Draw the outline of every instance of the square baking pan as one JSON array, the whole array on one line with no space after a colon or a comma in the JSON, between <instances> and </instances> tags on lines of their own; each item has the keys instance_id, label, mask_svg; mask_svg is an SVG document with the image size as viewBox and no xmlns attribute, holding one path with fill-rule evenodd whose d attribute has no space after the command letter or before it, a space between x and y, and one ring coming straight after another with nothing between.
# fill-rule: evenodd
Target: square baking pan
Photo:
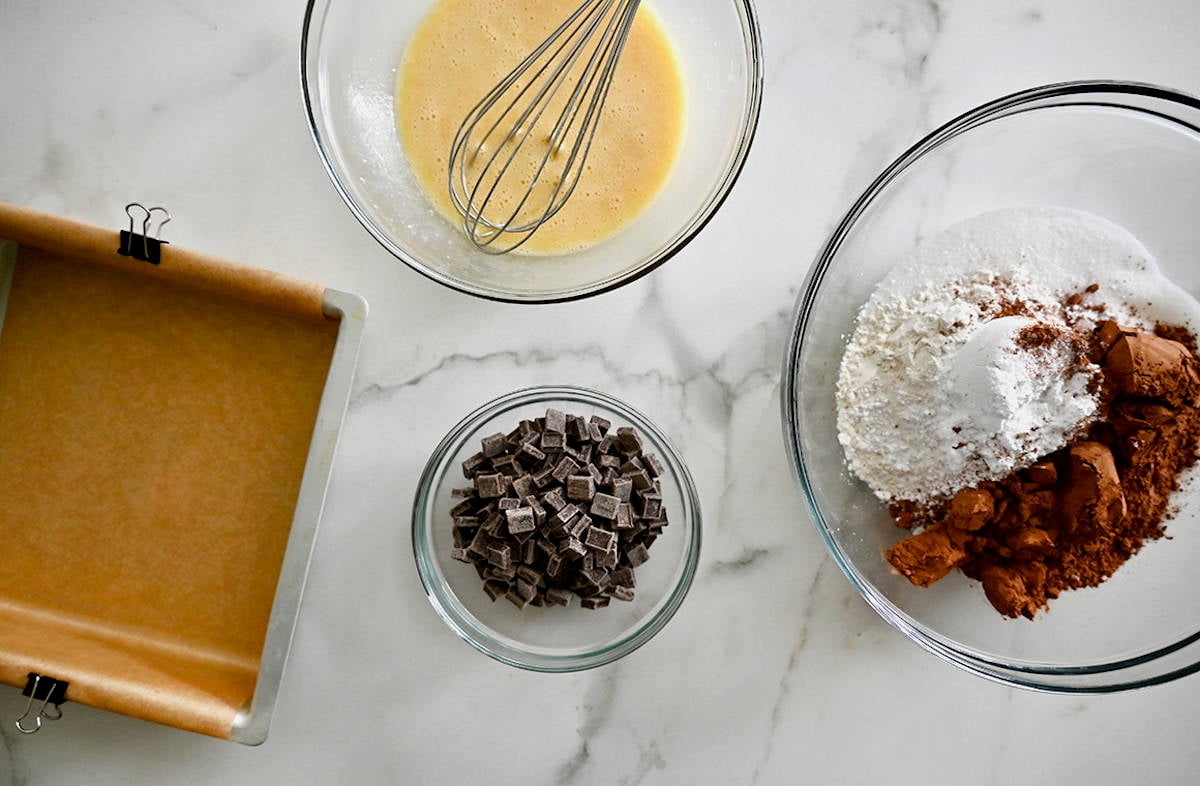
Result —
<instances>
[{"instance_id":1,"label":"square baking pan","mask_svg":"<svg viewBox=\"0 0 1200 786\"><path fill-rule=\"evenodd\" d=\"M35 730L63 699L251 745L265 740L282 678L353 377L367 309L360 297L151 240L147 222L118 233L0 202L0 682L24 688L37 717L24 719L22 730Z\"/></svg>"}]
</instances>

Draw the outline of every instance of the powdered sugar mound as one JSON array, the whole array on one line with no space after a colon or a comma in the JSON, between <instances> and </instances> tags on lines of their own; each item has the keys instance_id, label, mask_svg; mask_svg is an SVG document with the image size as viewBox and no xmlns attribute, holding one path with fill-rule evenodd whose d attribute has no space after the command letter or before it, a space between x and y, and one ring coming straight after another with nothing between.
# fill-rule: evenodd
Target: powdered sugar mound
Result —
<instances>
[{"instance_id":1,"label":"powdered sugar mound","mask_svg":"<svg viewBox=\"0 0 1200 786\"><path fill-rule=\"evenodd\" d=\"M1101 319L1114 319L1130 327L1149 328L1138 316L1167 282L1144 247L1125 230L1090 214L1056 207L995 211L961 222L925 242L888 274L862 308L842 362L837 385L838 431L851 469L885 500L930 501L983 481L1002 478L1063 446L1082 431L1096 412L1097 369L1082 357L1084 335Z\"/></svg>"},{"instance_id":2,"label":"powdered sugar mound","mask_svg":"<svg viewBox=\"0 0 1200 786\"><path fill-rule=\"evenodd\" d=\"M978 325L952 355L946 371L948 422L957 440L952 449L964 457L964 465L976 460L986 466L987 475L999 477L1009 474L1024 457L1037 457L1056 450L1095 417L1098 402L1094 392L1099 386L1099 370L1085 361L1085 348L1073 332L1023 316L1003 316Z\"/></svg>"}]
</instances>

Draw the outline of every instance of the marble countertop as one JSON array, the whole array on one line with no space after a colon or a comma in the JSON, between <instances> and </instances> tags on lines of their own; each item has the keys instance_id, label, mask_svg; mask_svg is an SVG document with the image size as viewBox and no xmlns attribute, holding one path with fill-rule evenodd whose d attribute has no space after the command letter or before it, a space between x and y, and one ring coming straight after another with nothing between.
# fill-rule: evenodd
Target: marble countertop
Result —
<instances>
[{"instance_id":1,"label":"marble countertop","mask_svg":"<svg viewBox=\"0 0 1200 786\"><path fill-rule=\"evenodd\" d=\"M889 627L859 598L825 552L785 460L778 405L781 352L798 288L815 251L848 204L882 166L931 127L987 99L1037 84L1083 77L1151 81L1200 95L1200 5L1192 0L1024 0L1020 2L837 0L759 0L766 59L765 101L757 141L733 194L701 236L661 270L615 292L571 305L513 306L472 299L429 282L387 254L355 223L323 171L305 124L297 71L302 2L20 2L0 0L0 199L117 229L130 200L170 206L169 241L363 294L372 308L300 618L269 740L253 749L72 704L53 728L25 738L11 727L25 703L17 690L0 687L0 786L55 784L380 783L680 784L1177 783L1193 781L1199 765L1200 676L1132 693L1096 697L1040 695L995 685L940 662ZM705 543L697 577L683 609L654 640L617 664L567 676L528 673L493 662L464 644L436 617L420 587L411 555L408 517L416 480L430 450L453 423L477 404L515 387L558 382L588 385L619 394L671 433L695 475L705 515ZM598 343L591 326L605 318L625 327Z\"/></svg>"}]
</instances>

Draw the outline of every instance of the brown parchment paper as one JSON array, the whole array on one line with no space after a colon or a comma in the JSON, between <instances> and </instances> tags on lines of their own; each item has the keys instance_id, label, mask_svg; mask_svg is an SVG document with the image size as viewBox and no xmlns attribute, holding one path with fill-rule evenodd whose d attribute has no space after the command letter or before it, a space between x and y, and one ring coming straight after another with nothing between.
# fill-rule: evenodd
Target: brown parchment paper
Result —
<instances>
[{"instance_id":1,"label":"brown parchment paper","mask_svg":"<svg viewBox=\"0 0 1200 786\"><path fill-rule=\"evenodd\" d=\"M322 313L322 287L168 246L158 266L117 255L118 233L0 204L0 237L19 243L0 335L0 681L22 687L30 670L70 681L69 700L226 738L235 717L253 694L266 628L338 325Z\"/></svg>"}]
</instances>

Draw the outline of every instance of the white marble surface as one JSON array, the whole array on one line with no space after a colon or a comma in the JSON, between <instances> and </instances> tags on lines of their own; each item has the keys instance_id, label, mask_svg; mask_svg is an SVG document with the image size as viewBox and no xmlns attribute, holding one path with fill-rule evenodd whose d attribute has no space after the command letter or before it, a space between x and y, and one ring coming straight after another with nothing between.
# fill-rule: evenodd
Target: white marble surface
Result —
<instances>
[{"instance_id":1,"label":"white marble surface","mask_svg":"<svg viewBox=\"0 0 1200 786\"><path fill-rule=\"evenodd\" d=\"M756 146L732 197L699 239L661 270L619 291L569 306L521 307L484 302L440 288L389 257L354 221L323 172L304 123L297 73L301 2L0 2L0 198L106 226L120 226L124 202L139 199L171 207L170 241L362 293L372 306L360 366L280 701L268 743L252 749L68 703L65 719L41 734L21 738L10 725L25 704L16 689L0 688L0 785L276 783L786 784L799 783L1187 783L1197 779L1200 676L1129 694L1100 697L1045 696L997 686L944 665L888 627L856 595L822 549L785 462L777 404L781 348L794 298L812 255L843 209L879 168L930 127L986 99L1035 84L1074 78L1116 78L1157 82L1200 95L1200 5L1193 0L1017 0L1011 1L759 0L766 52L766 99ZM683 609L656 639L616 665L574 675L529 674L493 662L454 638L423 597L411 557L408 514L418 473L435 442L468 408L515 386L565 381L613 391L644 411L675 437L702 491L706 540L697 580ZM592 334L601 320L622 326L602 344Z\"/></svg>"}]
</instances>

